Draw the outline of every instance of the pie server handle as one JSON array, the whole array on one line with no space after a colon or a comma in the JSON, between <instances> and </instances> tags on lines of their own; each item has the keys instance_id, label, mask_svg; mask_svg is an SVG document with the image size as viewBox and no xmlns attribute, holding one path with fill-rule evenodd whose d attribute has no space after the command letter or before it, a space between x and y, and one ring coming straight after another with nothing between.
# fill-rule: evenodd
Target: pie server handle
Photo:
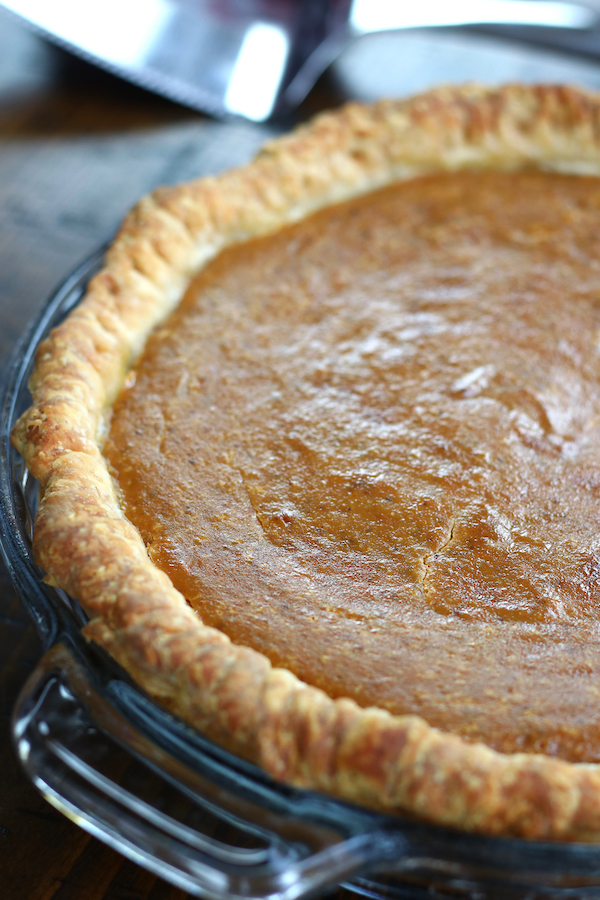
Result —
<instances>
[{"instance_id":1,"label":"pie server handle","mask_svg":"<svg viewBox=\"0 0 600 900\"><path fill-rule=\"evenodd\" d=\"M404 854L407 844L401 835L373 829L347 834L332 821L311 822L294 820L282 810L258 803L246 789L244 772L231 781L231 773L219 776L219 762L198 757L194 769L188 768L130 722L93 683L75 645L64 635L43 657L22 690L13 714L13 736L18 756L31 781L54 807L107 845L192 895L210 898L299 898L330 887ZM228 827L226 841L213 836L219 825Z\"/></svg>"},{"instance_id":2,"label":"pie server handle","mask_svg":"<svg viewBox=\"0 0 600 900\"><path fill-rule=\"evenodd\" d=\"M530 42L598 56L598 10L577 0L420 0L416 3L388 0L253 0L217 3L213 0L91 0L85 4L66 0L2 0L1 4L61 47L138 85L215 116L239 115L257 123L288 114L303 100L327 66L354 40L372 32L429 27L497 25Z\"/></svg>"}]
</instances>

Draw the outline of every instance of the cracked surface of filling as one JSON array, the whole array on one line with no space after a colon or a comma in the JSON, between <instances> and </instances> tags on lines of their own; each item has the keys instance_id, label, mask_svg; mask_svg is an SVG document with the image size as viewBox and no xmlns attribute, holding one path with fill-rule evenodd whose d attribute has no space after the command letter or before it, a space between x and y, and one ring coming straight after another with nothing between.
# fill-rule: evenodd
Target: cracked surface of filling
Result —
<instances>
[{"instance_id":1,"label":"cracked surface of filling","mask_svg":"<svg viewBox=\"0 0 600 900\"><path fill-rule=\"evenodd\" d=\"M438 174L401 184L321 212L298 224L222 252L192 283L179 310L154 334L116 405L105 452L121 488L125 512L141 531L153 558L206 621L332 695L422 716L433 725L505 751L540 751L572 760L600 761L600 188L599 179L532 172Z\"/></svg>"}]
</instances>

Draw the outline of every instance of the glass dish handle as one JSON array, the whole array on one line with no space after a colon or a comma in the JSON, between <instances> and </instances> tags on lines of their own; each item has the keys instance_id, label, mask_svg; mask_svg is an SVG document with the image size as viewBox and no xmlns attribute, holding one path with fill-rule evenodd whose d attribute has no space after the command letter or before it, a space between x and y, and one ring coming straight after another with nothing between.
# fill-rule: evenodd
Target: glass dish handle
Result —
<instances>
[{"instance_id":1,"label":"glass dish handle","mask_svg":"<svg viewBox=\"0 0 600 900\"><path fill-rule=\"evenodd\" d=\"M41 660L20 694L13 716L13 734L19 758L29 777L49 802L78 825L124 855L194 895L210 898L298 898L344 881L377 865L402 856L406 844L401 835L379 830L345 836L328 826L298 828L275 812L261 825L256 824L256 810L241 797L231 797L226 787L212 784L164 753L121 717L113 705L95 690L67 640L54 645ZM175 790L184 801L202 814L224 816L225 821L250 837L252 846L238 846L218 840L159 807L155 794L149 800L119 781L109 769L115 757L115 745L129 763L144 765L168 792ZM117 769L128 771L121 758Z\"/></svg>"}]
</instances>

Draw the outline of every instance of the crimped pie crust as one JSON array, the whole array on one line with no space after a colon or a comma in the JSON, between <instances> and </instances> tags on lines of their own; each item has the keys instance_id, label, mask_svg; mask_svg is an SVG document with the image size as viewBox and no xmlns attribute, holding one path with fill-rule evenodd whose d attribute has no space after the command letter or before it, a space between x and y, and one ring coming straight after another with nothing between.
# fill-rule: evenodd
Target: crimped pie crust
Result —
<instances>
[{"instance_id":1,"label":"crimped pie crust","mask_svg":"<svg viewBox=\"0 0 600 900\"><path fill-rule=\"evenodd\" d=\"M217 177L154 192L131 212L107 255L105 268L93 279L83 302L40 348L31 384L34 404L15 427L14 442L42 487L34 538L35 553L49 580L79 599L91 618L84 633L109 651L151 695L224 746L259 765L276 778L390 812L407 813L435 823L483 833L560 840L600 840L600 766L573 764L534 754L505 755L435 730L417 716L395 716L376 708L362 709L349 699L334 700L246 647L234 645L223 633L204 625L167 578L149 559L139 533L123 516L101 452L104 418L151 329L176 306L190 280L203 264L228 244L274 230L320 207L423 172L483 167L511 169L530 165L557 171L600 175L600 97L571 88L509 86L497 90L471 86L440 89L410 100L344 108L267 145L251 165Z\"/></svg>"}]
</instances>

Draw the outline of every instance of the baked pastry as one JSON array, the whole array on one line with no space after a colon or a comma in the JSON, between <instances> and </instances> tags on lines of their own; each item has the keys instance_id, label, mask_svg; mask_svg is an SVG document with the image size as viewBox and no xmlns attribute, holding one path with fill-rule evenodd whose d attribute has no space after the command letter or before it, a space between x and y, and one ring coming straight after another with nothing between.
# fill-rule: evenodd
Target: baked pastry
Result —
<instances>
[{"instance_id":1,"label":"baked pastry","mask_svg":"<svg viewBox=\"0 0 600 900\"><path fill-rule=\"evenodd\" d=\"M509 86L498 90L470 87L440 90L406 101L347 107L268 145L250 166L210 180L155 192L130 214L82 303L41 347L31 384L34 404L17 425L13 439L42 487L34 548L49 580L79 599L91 618L85 633L111 653L153 697L219 742L283 780L380 809L482 833L565 840L600 839L600 749L596 683L598 542L595 533L600 411L597 223L600 219L600 97L570 88Z\"/></svg>"}]
</instances>

